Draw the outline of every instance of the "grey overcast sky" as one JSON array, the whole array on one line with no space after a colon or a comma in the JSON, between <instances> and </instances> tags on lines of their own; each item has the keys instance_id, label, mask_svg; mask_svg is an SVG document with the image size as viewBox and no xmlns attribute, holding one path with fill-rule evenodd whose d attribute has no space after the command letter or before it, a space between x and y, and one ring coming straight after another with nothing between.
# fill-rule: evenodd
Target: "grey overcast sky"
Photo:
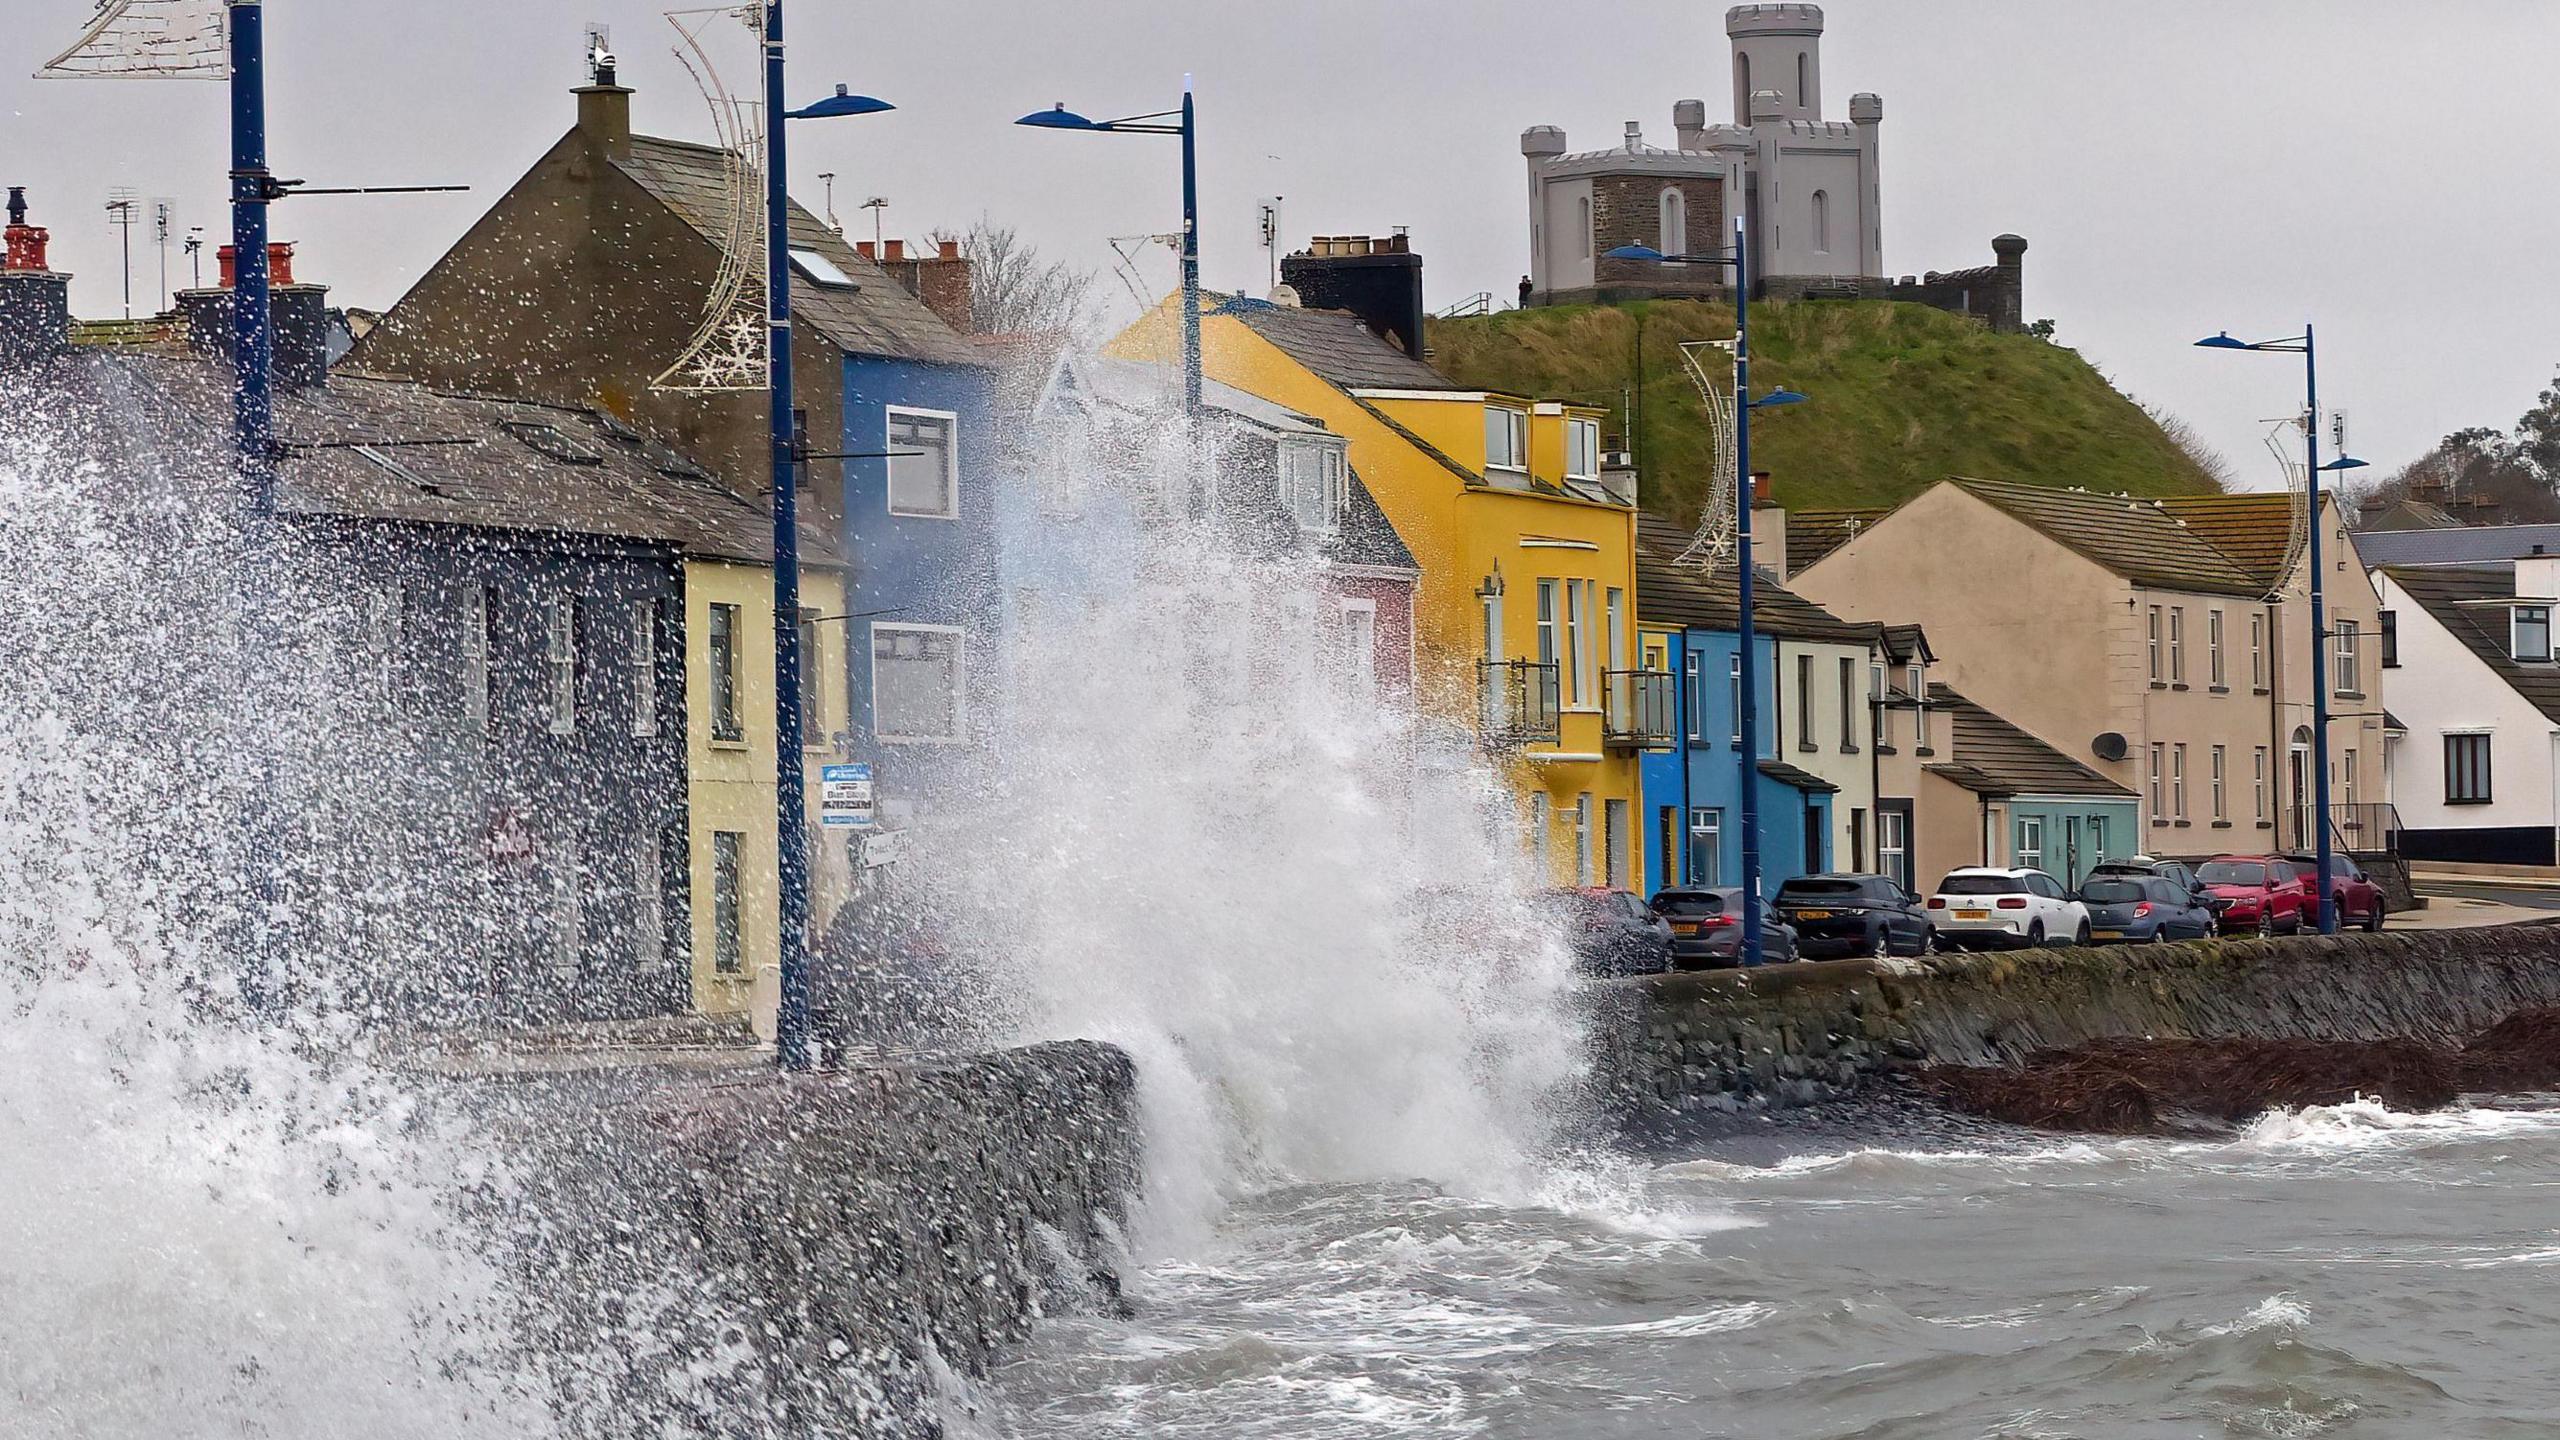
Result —
<instances>
[{"instance_id":1,"label":"grey overcast sky","mask_svg":"<svg viewBox=\"0 0 2560 1440\"><path fill-rule=\"evenodd\" d=\"M2297 403L2301 370L2291 359L2195 351L2187 342L2219 328L2265 337L2321 326L2324 399L2350 413L2354 448L2383 468L2403 463L2458 426L2512 424L2560 362L2560 288L2549 276L2560 220L2549 65L2560 49L2560 5L2529 0L1832 0L1824 49L1826 103L1840 117L1855 90L1884 97L1884 250L1895 274L1978 265L2001 230L2028 236L2027 305L2131 394L2188 418L2254 488L2276 483L2259 422ZM1283 195L1287 238L1412 227L1435 308L1480 290L1509 294L1526 263L1521 129L1558 123L1578 150L1615 144L1629 118L1663 141L1677 98L1730 105L1721 3L1556 0L798 0L793 15L794 90L807 98L844 79L901 105L895 114L795 129L794 190L814 208L829 170L849 230L869 234L862 198L887 196L887 234L914 237L985 214L1016 225L1047 254L1109 271L1109 237L1174 228L1179 197L1173 142L1044 134L1005 123L1057 99L1096 116L1158 108L1196 71L1201 104L1205 271L1213 287L1265 287L1256 203ZM466 182L468 196L294 200L279 211L277 236L301 243L301 270L351 305L388 306L568 124L585 21L609 22L646 132L705 138L708 114L672 52L660 0L270 0L272 126L278 172L320 183ZM28 184L85 316L118 312L117 243L102 211L111 186L175 200L179 224L222 234L226 120L220 88L197 82L38 82L25 77L85 22L92 0L10 0L0 65L0 182ZM751 84L750 39L722 30L732 83ZM134 261L138 300L157 292L157 260L143 231ZM1172 283L1161 253L1143 276L1150 292Z\"/></svg>"}]
</instances>

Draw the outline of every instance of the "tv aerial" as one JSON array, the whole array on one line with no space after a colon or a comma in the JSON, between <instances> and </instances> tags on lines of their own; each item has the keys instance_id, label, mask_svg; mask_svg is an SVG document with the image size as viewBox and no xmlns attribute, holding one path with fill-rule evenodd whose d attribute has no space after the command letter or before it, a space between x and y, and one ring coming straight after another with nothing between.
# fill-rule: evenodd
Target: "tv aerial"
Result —
<instances>
[{"instance_id":1,"label":"tv aerial","mask_svg":"<svg viewBox=\"0 0 2560 1440\"><path fill-rule=\"evenodd\" d=\"M96 13L81 36L37 71L37 78L152 78L224 80L230 77L227 0L98 0Z\"/></svg>"}]
</instances>

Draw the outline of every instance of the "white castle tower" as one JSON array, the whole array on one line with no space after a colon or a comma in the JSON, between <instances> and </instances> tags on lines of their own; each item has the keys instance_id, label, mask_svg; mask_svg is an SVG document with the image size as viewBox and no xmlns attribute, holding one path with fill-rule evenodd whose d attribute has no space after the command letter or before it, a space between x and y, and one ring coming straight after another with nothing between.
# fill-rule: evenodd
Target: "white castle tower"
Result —
<instances>
[{"instance_id":1,"label":"white castle tower","mask_svg":"<svg viewBox=\"0 0 2560 1440\"><path fill-rule=\"evenodd\" d=\"M1757 290L1777 294L1884 289L1877 152L1883 103L1873 94L1852 95L1846 122L1822 119L1821 9L1812 3L1738 4L1726 12L1733 88L1733 124L1708 125L1704 100L1683 100L1674 105L1672 147L1648 146L1632 121L1619 148L1574 154L1557 126L1533 126L1520 138L1529 173L1532 254L1527 286L1539 302L1571 302L1732 283L1726 270L1608 260L1610 249L1638 244L1681 255L1727 250L1735 207L1748 216Z\"/></svg>"}]
</instances>

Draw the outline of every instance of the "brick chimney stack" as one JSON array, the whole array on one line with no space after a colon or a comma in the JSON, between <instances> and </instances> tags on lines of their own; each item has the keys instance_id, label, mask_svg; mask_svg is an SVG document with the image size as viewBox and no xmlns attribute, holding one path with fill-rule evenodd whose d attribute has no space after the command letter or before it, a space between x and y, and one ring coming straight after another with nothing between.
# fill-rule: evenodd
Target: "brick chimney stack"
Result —
<instances>
[{"instance_id":1,"label":"brick chimney stack","mask_svg":"<svg viewBox=\"0 0 2560 1440\"><path fill-rule=\"evenodd\" d=\"M1418 360L1425 357L1426 336L1420 256L1412 251L1409 236L1401 230L1386 237L1363 235L1313 237L1307 250L1283 258L1280 279L1297 293L1304 308L1344 310L1356 315L1368 329Z\"/></svg>"},{"instance_id":2,"label":"brick chimney stack","mask_svg":"<svg viewBox=\"0 0 2560 1440\"><path fill-rule=\"evenodd\" d=\"M968 333L974 328L971 295L971 262L963 255L956 240L941 240L935 254L909 254L904 239L887 239L877 246L868 240L854 242L857 253L871 261L957 331Z\"/></svg>"},{"instance_id":3,"label":"brick chimney stack","mask_svg":"<svg viewBox=\"0 0 2560 1440\"><path fill-rule=\"evenodd\" d=\"M9 189L4 261L0 259L0 370L13 370L63 354L68 348L71 322L68 301L69 276L50 272L48 258L48 230L27 224L27 205L23 186Z\"/></svg>"},{"instance_id":4,"label":"brick chimney stack","mask_svg":"<svg viewBox=\"0 0 2560 1440\"><path fill-rule=\"evenodd\" d=\"M293 268L295 245L290 242L271 242L268 248L271 286L270 305L276 384L285 389L309 388L326 380L329 321L326 286L297 282ZM187 319L189 346L196 354L229 363L236 343L233 308L237 266L236 247L228 245L218 248L219 286L179 291L176 297L178 311Z\"/></svg>"}]
</instances>

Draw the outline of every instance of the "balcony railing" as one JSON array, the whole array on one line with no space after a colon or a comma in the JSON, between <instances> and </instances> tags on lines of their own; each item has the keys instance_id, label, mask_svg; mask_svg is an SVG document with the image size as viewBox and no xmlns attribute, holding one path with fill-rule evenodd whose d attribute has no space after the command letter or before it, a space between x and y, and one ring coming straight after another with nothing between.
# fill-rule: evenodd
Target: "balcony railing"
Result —
<instances>
[{"instance_id":1,"label":"balcony railing","mask_svg":"<svg viewBox=\"0 0 2560 1440\"><path fill-rule=\"evenodd\" d=\"M2400 823L2395 805L2384 803L2332 804L2333 843L2349 853L2361 856L2398 855Z\"/></svg>"},{"instance_id":2,"label":"balcony railing","mask_svg":"<svg viewBox=\"0 0 2560 1440\"><path fill-rule=\"evenodd\" d=\"M1560 668L1554 663L1525 660L1479 661L1481 720L1481 733L1487 744L1510 746L1556 742L1560 735Z\"/></svg>"},{"instance_id":3,"label":"balcony railing","mask_svg":"<svg viewBox=\"0 0 2560 1440\"><path fill-rule=\"evenodd\" d=\"M1604 742L1615 748L1642 750L1665 749L1672 747L1677 731L1675 676L1667 671L1635 670L1603 671L1605 703Z\"/></svg>"}]
</instances>

